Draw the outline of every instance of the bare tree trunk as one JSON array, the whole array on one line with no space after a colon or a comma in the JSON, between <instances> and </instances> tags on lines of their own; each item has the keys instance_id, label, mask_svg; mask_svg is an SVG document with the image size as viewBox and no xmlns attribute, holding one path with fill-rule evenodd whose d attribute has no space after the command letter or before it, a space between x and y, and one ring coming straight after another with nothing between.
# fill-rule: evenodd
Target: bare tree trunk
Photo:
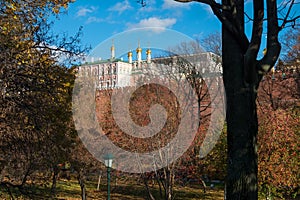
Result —
<instances>
[{"instance_id":1,"label":"bare tree trunk","mask_svg":"<svg viewBox=\"0 0 300 200\"><path fill-rule=\"evenodd\" d=\"M161 177L160 176L159 177L157 173L155 176L157 182L159 186L159 193L161 197L163 196L162 189L163 186L162 185Z\"/></svg>"},{"instance_id":2,"label":"bare tree trunk","mask_svg":"<svg viewBox=\"0 0 300 200\"><path fill-rule=\"evenodd\" d=\"M200 177L200 181L203 188L203 192L206 193L206 186L207 188L205 181L201 178Z\"/></svg>"},{"instance_id":3,"label":"bare tree trunk","mask_svg":"<svg viewBox=\"0 0 300 200\"><path fill-rule=\"evenodd\" d=\"M52 185L51 188L51 193L54 197L56 194L56 187L59 171L59 170L58 166L54 166L53 169Z\"/></svg>"},{"instance_id":4,"label":"bare tree trunk","mask_svg":"<svg viewBox=\"0 0 300 200\"><path fill-rule=\"evenodd\" d=\"M148 180L149 178L145 176L147 175L143 174L142 173L142 178L145 185L147 191L148 197L150 200L155 200L155 199L152 194L149 187Z\"/></svg>"},{"instance_id":5,"label":"bare tree trunk","mask_svg":"<svg viewBox=\"0 0 300 200\"><path fill-rule=\"evenodd\" d=\"M172 169L170 169L170 166L168 166L164 169L165 173L165 199L168 200L172 200L173 196L173 176Z\"/></svg>"},{"instance_id":6,"label":"bare tree trunk","mask_svg":"<svg viewBox=\"0 0 300 200\"><path fill-rule=\"evenodd\" d=\"M78 172L78 180L81 190L81 196L82 200L86 200L86 196L87 196L86 192L85 181L85 177L84 173L82 169L81 168Z\"/></svg>"},{"instance_id":7,"label":"bare tree trunk","mask_svg":"<svg viewBox=\"0 0 300 200\"><path fill-rule=\"evenodd\" d=\"M244 74L244 53L237 41L223 25L222 35L223 59L223 77L226 95L226 114L228 133L228 159L227 168L226 191L226 199L231 200L253 200L258 199L258 194L257 171L258 170L256 142L257 138L258 126L256 110L256 86L245 83ZM243 24L243 17L241 17L242 21L239 23ZM227 2L230 0L223 0L223 2ZM243 15L245 13L239 13Z\"/></svg>"},{"instance_id":8,"label":"bare tree trunk","mask_svg":"<svg viewBox=\"0 0 300 200\"><path fill-rule=\"evenodd\" d=\"M97 191L101 190L100 189L101 180L102 176L102 170L99 174L98 182L97 187Z\"/></svg>"}]
</instances>

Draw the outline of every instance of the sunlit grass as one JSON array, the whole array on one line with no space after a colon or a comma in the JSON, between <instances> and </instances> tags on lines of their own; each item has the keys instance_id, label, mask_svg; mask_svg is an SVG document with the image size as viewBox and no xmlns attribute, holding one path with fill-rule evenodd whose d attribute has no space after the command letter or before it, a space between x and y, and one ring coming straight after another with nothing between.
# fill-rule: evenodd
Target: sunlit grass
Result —
<instances>
[{"instance_id":1,"label":"sunlit grass","mask_svg":"<svg viewBox=\"0 0 300 200\"><path fill-rule=\"evenodd\" d=\"M50 187L34 186L26 187L23 189L31 195L29 197L21 194L18 190L12 190L15 199L44 199L77 200L81 200L81 190L79 185L76 180L59 180L57 184L56 196L53 198L50 193ZM144 185L133 182L120 182L116 185L112 181L111 194L111 199L124 200L142 200L147 199L147 192ZM205 194L202 189L203 188L197 186L189 187L175 187L174 189L175 199L194 200L199 199L216 200L223 199L223 193L222 189L209 189ZM88 181L86 184L87 196L88 199L94 199L105 200L107 196L106 182L101 183L99 190L97 190L97 182ZM155 185L150 188L153 195L156 199L161 199L158 186ZM0 190L0 199L10 199L8 193L2 187Z\"/></svg>"},{"instance_id":2,"label":"sunlit grass","mask_svg":"<svg viewBox=\"0 0 300 200\"><path fill-rule=\"evenodd\" d=\"M50 189L50 185L45 186L29 185L25 185L24 190L28 195L22 195L18 189L12 189L11 191L15 199L21 200L36 199L46 199L69 200L81 200L81 190L77 180L73 179L74 180L58 180L57 185L56 193L55 197L51 196ZM174 189L175 199L180 200L199 200L203 199L208 200L224 200L224 194L223 185L218 185L212 189L208 187L206 193L205 193L200 185L193 184L188 186L181 187L177 186ZM147 199L147 192L143 184L140 184L136 181L118 181L117 185L115 181L112 181L111 190L111 200L143 200ZM102 180L99 190L97 190L97 181L87 181L86 184L87 198L90 199L102 200L106 200L107 196L107 189L106 180ZM153 195L156 199L162 199L160 195L159 189L157 185L151 186L150 188ZM11 199L7 191L2 187L0 187L0 200ZM266 198L260 197L261 200Z\"/></svg>"}]
</instances>

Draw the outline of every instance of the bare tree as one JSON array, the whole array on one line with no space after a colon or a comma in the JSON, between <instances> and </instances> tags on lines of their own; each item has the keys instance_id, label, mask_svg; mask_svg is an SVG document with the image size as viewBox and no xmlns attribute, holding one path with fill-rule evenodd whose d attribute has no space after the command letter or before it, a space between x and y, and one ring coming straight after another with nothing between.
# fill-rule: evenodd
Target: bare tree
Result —
<instances>
[{"instance_id":1,"label":"bare tree","mask_svg":"<svg viewBox=\"0 0 300 200\"><path fill-rule=\"evenodd\" d=\"M210 53L204 53L198 41L193 41L189 42L184 42L170 49L171 52L169 56L160 58L153 59L153 63L158 67L159 71L169 79L176 82L178 85L178 90L180 87L180 83L183 79L187 81L195 93L194 106L195 108L194 117L198 116L199 121L195 121L195 123L198 127L198 131L195 140L201 140L201 138L205 133L201 131L200 125L202 125L202 122L208 119L212 111L212 107L211 105L213 101L218 101L224 99L216 99L217 94L210 94L209 91L213 86L218 92L221 92L220 83L221 79L219 79L221 73L217 69L220 63L217 55ZM174 161L161 169L156 170L152 173L146 173L142 174L143 181L146 187L150 199L154 199L149 186L149 180L152 179L156 180L160 189L161 198L169 200L174 198L174 194L175 176L182 178L178 172L180 168L187 171L187 165L196 160L199 156L191 154L188 161L183 162L179 160ZM176 105L170 104L164 105L166 108L173 107L171 112L169 114L173 119L165 129L166 133L171 135L176 134L178 123L180 120L178 108L183 105ZM165 95L167 91L160 91L160 89L152 86L156 97L155 99L163 102L168 101L174 101L174 99ZM171 148L167 155L160 155L159 157L161 162L165 162L164 159L170 159L176 150ZM198 176L193 178L203 185L204 193L206 188L205 182ZM161 138L159 145L161 148L170 139L168 138ZM151 76L155 76L154 68L146 68L145 69ZM188 99L192 97L187 90L186 92L181 94ZM157 147L156 140L152 140L148 143ZM174 53L179 54L181 55L174 55ZM138 110L146 110L144 108ZM137 101L142 103L142 100ZM196 145L195 142L192 148ZM204 71L201 73L198 71ZM200 150L198 149L194 153ZM144 98L145 95L141 96Z\"/></svg>"},{"instance_id":2,"label":"bare tree","mask_svg":"<svg viewBox=\"0 0 300 200\"><path fill-rule=\"evenodd\" d=\"M201 41L201 45L206 51L214 53L220 56L222 55L222 42L221 33L217 31L218 32L214 32L208 35L202 39L199 41Z\"/></svg>"},{"instance_id":3,"label":"bare tree","mask_svg":"<svg viewBox=\"0 0 300 200\"><path fill-rule=\"evenodd\" d=\"M279 33L284 27L295 24L300 17L299 15L291 15L297 0L285 1L278 5L276 0L253 0L253 18L250 18L248 14L245 15L244 0L222 0L222 4L212 0L193 0L197 2L209 5L213 12L222 24L222 49L223 77L226 94L228 135L228 155L226 189L226 198L231 200L238 199L258 199L258 188L257 173L258 169L257 156L257 140L258 124L256 104L257 93L257 89L262 78L265 73L271 70L278 58L280 53L281 47L278 37ZM259 59L258 55L261 45L264 21L266 22L267 42L266 47L267 51L263 58ZM252 33L249 39L245 32L245 16L252 21ZM194 1L192 0L175 0L184 3ZM266 19L264 18L266 13Z\"/></svg>"},{"instance_id":4,"label":"bare tree","mask_svg":"<svg viewBox=\"0 0 300 200\"><path fill-rule=\"evenodd\" d=\"M186 55L190 55L188 56L195 54L203 53L204 51L204 50L201 45L199 40L198 39L187 42L182 42L179 44L173 47L171 47L169 48L169 52L171 52L173 54Z\"/></svg>"},{"instance_id":5,"label":"bare tree","mask_svg":"<svg viewBox=\"0 0 300 200\"><path fill-rule=\"evenodd\" d=\"M299 27L294 29L293 30L286 33L284 35L281 39L283 46L283 53L284 55L283 60L286 62L290 63L294 62L294 63L298 62L299 64L300 60L300 29Z\"/></svg>"}]
</instances>

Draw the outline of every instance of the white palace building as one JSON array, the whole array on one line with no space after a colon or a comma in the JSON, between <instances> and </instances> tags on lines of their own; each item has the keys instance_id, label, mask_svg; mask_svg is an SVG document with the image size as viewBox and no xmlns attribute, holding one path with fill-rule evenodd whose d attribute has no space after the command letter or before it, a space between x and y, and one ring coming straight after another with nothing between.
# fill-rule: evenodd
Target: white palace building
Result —
<instances>
[{"instance_id":1,"label":"white palace building","mask_svg":"<svg viewBox=\"0 0 300 200\"><path fill-rule=\"evenodd\" d=\"M136 52L136 59L133 61L133 52L129 51L127 55L128 59L125 61L122 59L115 58L115 47L112 43L111 50L111 56L109 59L89 62L84 63L78 67L78 72L79 76L87 76L96 78L96 86L98 90L120 88L128 86L132 86L137 76L142 74L146 71L151 71L153 74L159 68L169 68L173 74L189 74L192 70L201 76L204 80L212 76L219 77L222 75L222 68L219 56L210 52L193 54L191 55L175 55L156 58L151 57L152 52L150 48L146 48L146 59L142 60L143 49L138 45ZM180 65L178 64L180 60L185 60ZM157 73L161 74L163 70Z\"/></svg>"}]
</instances>

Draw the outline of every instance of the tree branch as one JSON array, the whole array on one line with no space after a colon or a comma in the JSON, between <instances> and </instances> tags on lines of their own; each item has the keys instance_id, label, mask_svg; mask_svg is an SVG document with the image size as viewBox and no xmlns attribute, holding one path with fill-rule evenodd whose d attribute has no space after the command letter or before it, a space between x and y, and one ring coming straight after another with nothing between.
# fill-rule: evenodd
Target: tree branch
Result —
<instances>
[{"instance_id":1,"label":"tree branch","mask_svg":"<svg viewBox=\"0 0 300 200\"><path fill-rule=\"evenodd\" d=\"M247 83L253 83L257 82L257 77L256 66L256 60L258 52L260 48L263 26L262 28L263 23L264 11L264 1L262 0L254 0L253 5L254 14L252 34L250 44L245 54L244 59L245 68L244 73L245 79Z\"/></svg>"},{"instance_id":2,"label":"tree branch","mask_svg":"<svg viewBox=\"0 0 300 200\"><path fill-rule=\"evenodd\" d=\"M245 11L244 14L248 20L247 22L253 21L253 20Z\"/></svg>"},{"instance_id":3,"label":"tree branch","mask_svg":"<svg viewBox=\"0 0 300 200\"><path fill-rule=\"evenodd\" d=\"M294 28L294 27L299 25L297 24L296 23L296 22L299 18L300 20L300 15L299 15L295 17L294 17L291 19L280 19L280 18L278 19L283 21L283 22L281 26L280 25L280 30L287 27L291 27ZM288 23L292 23L291 25L287 26L287 24L290 24Z\"/></svg>"},{"instance_id":4,"label":"tree branch","mask_svg":"<svg viewBox=\"0 0 300 200\"><path fill-rule=\"evenodd\" d=\"M278 21L277 8L276 1L271 0L267 0L267 51L264 57L259 61L257 66L259 71L267 72L271 70L279 56L281 48L281 46L278 40L278 34L280 30L279 26L278 25Z\"/></svg>"},{"instance_id":5,"label":"tree branch","mask_svg":"<svg viewBox=\"0 0 300 200\"><path fill-rule=\"evenodd\" d=\"M226 28L231 33L241 46L241 47L245 53L249 45L249 42L247 37L244 32L244 31L239 30L239 29L236 23L234 23L234 21L227 18L224 13L228 11L232 12L233 8L231 5L224 5L220 4L213 0L175 0L175 1L183 3L193 2L197 2L205 4L210 6L213 12L220 21Z\"/></svg>"},{"instance_id":6,"label":"tree branch","mask_svg":"<svg viewBox=\"0 0 300 200\"><path fill-rule=\"evenodd\" d=\"M281 29L284 28L285 24L286 25L288 18L289 15L291 11L294 4L295 0L292 0L290 4L287 12L285 18L284 18L282 23L280 27Z\"/></svg>"}]
</instances>

